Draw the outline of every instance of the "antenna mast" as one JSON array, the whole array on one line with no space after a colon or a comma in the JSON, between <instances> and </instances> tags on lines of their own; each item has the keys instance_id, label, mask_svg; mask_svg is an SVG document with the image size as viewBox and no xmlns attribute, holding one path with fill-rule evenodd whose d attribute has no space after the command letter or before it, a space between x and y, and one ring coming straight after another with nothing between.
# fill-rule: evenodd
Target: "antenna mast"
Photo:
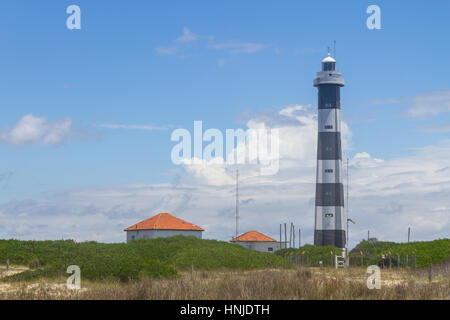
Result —
<instances>
[{"instance_id":1,"label":"antenna mast","mask_svg":"<svg viewBox=\"0 0 450 320\"><path fill-rule=\"evenodd\" d=\"M334 59L336 59L336 40L334 40Z\"/></svg>"},{"instance_id":2,"label":"antenna mast","mask_svg":"<svg viewBox=\"0 0 450 320\"><path fill-rule=\"evenodd\" d=\"M236 231L236 237L240 236L239 235L239 171L237 168L236 175L236 218L235 216L236 220L236 228L235 233Z\"/></svg>"}]
</instances>

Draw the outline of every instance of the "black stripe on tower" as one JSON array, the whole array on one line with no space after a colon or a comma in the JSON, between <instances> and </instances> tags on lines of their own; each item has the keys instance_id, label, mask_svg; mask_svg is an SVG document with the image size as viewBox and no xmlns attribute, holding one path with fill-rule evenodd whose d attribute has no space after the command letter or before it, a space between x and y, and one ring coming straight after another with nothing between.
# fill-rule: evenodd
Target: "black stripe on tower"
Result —
<instances>
[{"instance_id":1,"label":"black stripe on tower","mask_svg":"<svg viewBox=\"0 0 450 320\"><path fill-rule=\"evenodd\" d=\"M346 235L345 230L315 230L314 237L314 245L319 246L335 246L339 248L343 248L345 247Z\"/></svg>"},{"instance_id":2,"label":"black stripe on tower","mask_svg":"<svg viewBox=\"0 0 450 320\"><path fill-rule=\"evenodd\" d=\"M340 207L344 206L344 192L342 183L316 183L316 206L327 206Z\"/></svg>"},{"instance_id":3,"label":"black stripe on tower","mask_svg":"<svg viewBox=\"0 0 450 320\"><path fill-rule=\"evenodd\" d=\"M327 109L336 108L340 109L340 86L333 84L324 84L319 86L318 100L318 108L321 109Z\"/></svg>"},{"instance_id":4,"label":"black stripe on tower","mask_svg":"<svg viewBox=\"0 0 450 320\"><path fill-rule=\"evenodd\" d=\"M318 155L317 160L342 160L341 139L340 132L319 132L318 139Z\"/></svg>"}]
</instances>

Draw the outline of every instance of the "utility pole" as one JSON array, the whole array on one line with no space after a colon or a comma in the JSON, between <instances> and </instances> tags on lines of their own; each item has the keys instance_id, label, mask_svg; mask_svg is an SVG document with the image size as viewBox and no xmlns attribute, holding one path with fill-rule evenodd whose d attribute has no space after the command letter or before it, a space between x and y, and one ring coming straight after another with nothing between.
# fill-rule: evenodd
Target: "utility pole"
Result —
<instances>
[{"instance_id":1,"label":"utility pole","mask_svg":"<svg viewBox=\"0 0 450 320\"><path fill-rule=\"evenodd\" d=\"M301 246L301 230L299 227L299 249Z\"/></svg>"},{"instance_id":2,"label":"utility pole","mask_svg":"<svg viewBox=\"0 0 450 320\"><path fill-rule=\"evenodd\" d=\"M284 227L285 239L285 246L287 249L287 228L286 223L284 223Z\"/></svg>"},{"instance_id":3,"label":"utility pole","mask_svg":"<svg viewBox=\"0 0 450 320\"><path fill-rule=\"evenodd\" d=\"M290 224L290 232L289 243L289 247L292 248L292 221Z\"/></svg>"},{"instance_id":4,"label":"utility pole","mask_svg":"<svg viewBox=\"0 0 450 320\"><path fill-rule=\"evenodd\" d=\"M235 225L236 231L235 229L236 237L240 236L239 235L239 169L237 169L236 174L236 227Z\"/></svg>"},{"instance_id":5,"label":"utility pole","mask_svg":"<svg viewBox=\"0 0 450 320\"><path fill-rule=\"evenodd\" d=\"M279 236L280 240L280 249L282 249L282 224L280 224L280 232Z\"/></svg>"},{"instance_id":6,"label":"utility pole","mask_svg":"<svg viewBox=\"0 0 450 320\"><path fill-rule=\"evenodd\" d=\"M295 248L295 228L294 224L292 224L292 228L293 240L293 248Z\"/></svg>"},{"instance_id":7,"label":"utility pole","mask_svg":"<svg viewBox=\"0 0 450 320\"><path fill-rule=\"evenodd\" d=\"M348 267L350 266L349 249L348 241L349 237L348 233L349 227L349 222L355 224L356 222L349 218L347 218L347 235L346 252L346 266Z\"/></svg>"},{"instance_id":8,"label":"utility pole","mask_svg":"<svg viewBox=\"0 0 450 320\"><path fill-rule=\"evenodd\" d=\"M347 229L346 238L347 236L346 243L346 249L348 250L349 234L349 220L351 219L347 218Z\"/></svg>"}]
</instances>

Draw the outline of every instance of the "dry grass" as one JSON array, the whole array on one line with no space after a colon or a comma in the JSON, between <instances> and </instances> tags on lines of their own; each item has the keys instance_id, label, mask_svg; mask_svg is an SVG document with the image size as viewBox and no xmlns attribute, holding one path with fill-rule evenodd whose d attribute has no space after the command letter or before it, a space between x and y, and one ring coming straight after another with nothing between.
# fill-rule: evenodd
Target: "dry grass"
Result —
<instances>
[{"instance_id":1,"label":"dry grass","mask_svg":"<svg viewBox=\"0 0 450 320\"><path fill-rule=\"evenodd\" d=\"M147 279L126 284L118 282L82 282L83 289L79 291L68 291L65 287L65 279L59 279L52 282L46 281L38 283L0 284L0 299L99 299L142 300L146 299L157 300L166 300L175 299L188 300L207 299L223 300L236 299L240 300L253 299L271 300L292 299L450 299L450 278L447 273L436 277L430 284L427 277L417 272L405 270L382 270L382 288L378 290L369 290L366 285L367 275L364 269L349 269L343 270L311 268L294 270L273 270L226 272L197 271L192 275L186 272L180 279L172 280L155 280Z\"/></svg>"},{"instance_id":2,"label":"dry grass","mask_svg":"<svg viewBox=\"0 0 450 320\"><path fill-rule=\"evenodd\" d=\"M431 272L433 277L444 278L449 278L450 280L450 260L445 261L445 262L431 266ZM424 268L426 269L421 269L417 270L416 274L422 277L428 277L429 272L429 268Z\"/></svg>"},{"instance_id":3,"label":"dry grass","mask_svg":"<svg viewBox=\"0 0 450 320\"><path fill-rule=\"evenodd\" d=\"M9 269L6 269L6 267L0 267L0 279L4 277L10 276L16 274L30 269L23 266L10 266Z\"/></svg>"}]
</instances>

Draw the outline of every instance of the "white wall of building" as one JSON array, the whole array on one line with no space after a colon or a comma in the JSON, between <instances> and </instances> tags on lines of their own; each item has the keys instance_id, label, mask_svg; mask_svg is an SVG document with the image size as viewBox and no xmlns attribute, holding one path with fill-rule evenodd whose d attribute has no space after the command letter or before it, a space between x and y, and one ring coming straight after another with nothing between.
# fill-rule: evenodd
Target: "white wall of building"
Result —
<instances>
[{"instance_id":1,"label":"white wall of building","mask_svg":"<svg viewBox=\"0 0 450 320\"><path fill-rule=\"evenodd\" d=\"M200 239L202 238L202 231L190 230L133 230L131 231L126 231L127 235L127 243L131 241L140 239L159 238L165 238L174 236L178 235L187 236L192 236L196 237Z\"/></svg>"},{"instance_id":2,"label":"white wall of building","mask_svg":"<svg viewBox=\"0 0 450 320\"><path fill-rule=\"evenodd\" d=\"M257 241L259 242L232 242L234 243L242 246L248 249L257 251L262 252L274 252L280 250L280 243L278 242L261 242ZM281 248L285 247L285 243L281 243Z\"/></svg>"}]
</instances>

